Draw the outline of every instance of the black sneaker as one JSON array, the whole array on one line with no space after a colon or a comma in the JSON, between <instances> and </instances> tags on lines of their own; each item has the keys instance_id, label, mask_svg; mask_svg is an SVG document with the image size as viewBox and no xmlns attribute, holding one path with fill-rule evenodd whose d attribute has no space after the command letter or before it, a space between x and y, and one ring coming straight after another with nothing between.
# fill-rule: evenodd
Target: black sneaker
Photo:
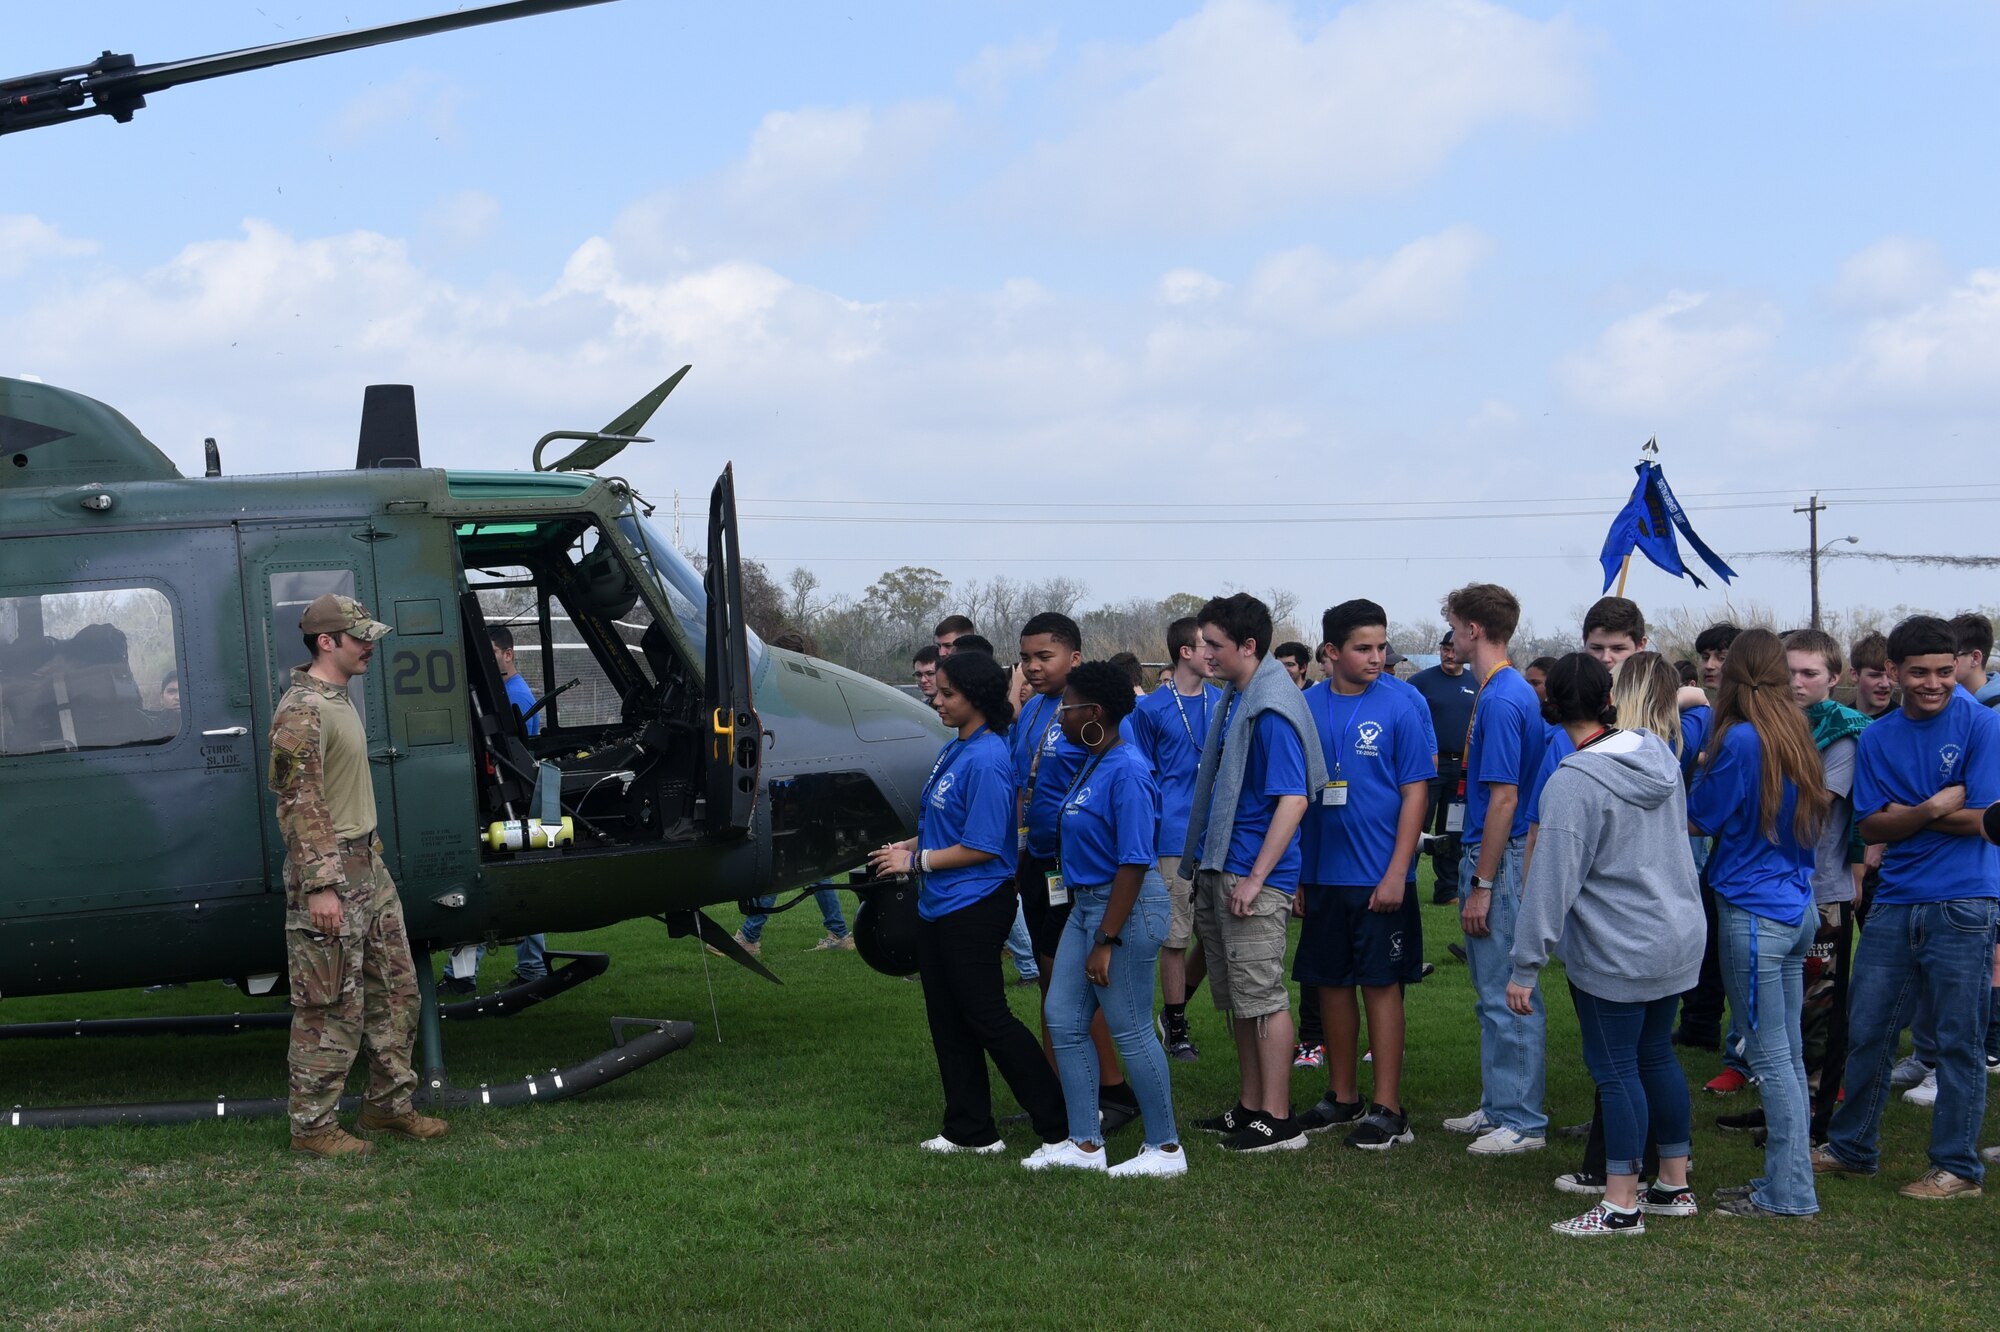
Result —
<instances>
[{"instance_id":1,"label":"black sneaker","mask_svg":"<svg viewBox=\"0 0 2000 1332\"><path fill-rule=\"evenodd\" d=\"M1166 1018L1163 1023L1165 1051L1170 1059L1186 1062L1197 1061L1200 1053L1191 1039L1188 1021L1184 1015L1178 1018Z\"/></svg>"},{"instance_id":2,"label":"black sneaker","mask_svg":"<svg viewBox=\"0 0 2000 1332\"><path fill-rule=\"evenodd\" d=\"M1766 1118L1764 1110L1760 1107L1740 1114L1717 1116L1716 1126L1725 1132L1740 1133L1766 1128Z\"/></svg>"},{"instance_id":3,"label":"black sneaker","mask_svg":"<svg viewBox=\"0 0 2000 1332\"><path fill-rule=\"evenodd\" d=\"M1684 1217L1697 1215L1698 1207L1694 1193L1687 1187L1676 1188L1660 1185L1656 1182L1641 1193L1638 1200L1639 1211L1650 1216Z\"/></svg>"},{"instance_id":4,"label":"black sneaker","mask_svg":"<svg viewBox=\"0 0 2000 1332\"><path fill-rule=\"evenodd\" d=\"M1220 1146L1227 1151L1249 1153L1300 1149L1307 1146L1307 1139L1295 1116L1275 1121L1262 1111L1250 1116L1242 1129L1224 1138Z\"/></svg>"},{"instance_id":5,"label":"black sneaker","mask_svg":"<svg viewBox=\"0 0 2000 1332\"><path fill-rule=\"evenodd\" d=\"M1197 1120L1196 1127L1207 1132L1224 1135L1231 1135L1244 1128L1249 1122L1253 1113L1240 1103L1216 1116Z\"/></svg>"},{"instance_id":6,"label":"black sneaker","mask_svg":"<svg viewBox=\"0 0 2000 1332\"><path fill-rule=\"evenodd\" d=\"M1100 1088L1099 1098L1101 1121L1101 1132L1108 1135L1127 1126L1140 1116L1140 1107L1128 1084L1119 1084Z\"/></svg>"},{"instance_id":7,"label":"black sneaker","mask_svg":"<svg viewBox=\"0 0 2000 1332\"><path fill-rule=\"evenodd\" d=\"M448 977L439 981L437 988L438 994L459 996L476 994L477 989L476 981L471 978L454 978Z\"/></svg>"},{"instance_id":8,"label":"black sneaker","mask_svg":"<svg viewBox=\"0 0 2000 1332\"><path fill-rule=\"evenodd\" d=\"M1414 1134L1409 1128L1406 1114L1391 1110L1379 1104L1371 1104L1366 1115L1344 1141L1347 1147L1371 1151L1388 1151L1397 1146L1408 1145L1414 1142Z\"/></svg>"},{"instance_id":9,"label":"black sneaker","mask_svg":"<svg viewBox=\"0 0 2000 1332\"><path fill-rule=\"evenodd\" d=\"M1606 1190L1606 1177L1600 1173L1581 1170L1557 1176L1554 1181L1554 1187L1559 1191L1575 1194L1588 1195L1602 1195Z\"/></svg>"},{"instance_id":10,"label":"black sneaker","mask_svg":"<svg viewBox=\"0 0 2000 1332\"><path fill-rule=\"evenodd\" d=\"M1751 1142L1754 1147L1763 1148L1767 1146L1768 1140L1768 1128L1759 1127L1749 1130Z\"/></svg>"},{"instance_id":11,"label":"black sneaker","mask_svg":"<svg viewBox=\"0 0 2000 1332\"><path fill-rule=\"evenodd\" d=\"M1303 1133L1317 1133L1332 1127L1355 1123L1363 1118L1364 1106L1359 1100L1352 1102L1337 1102L1329 1096L1323 1098L1306 1111L1294 1116L1293 1120Z\"/></svg>"}]
</instances>

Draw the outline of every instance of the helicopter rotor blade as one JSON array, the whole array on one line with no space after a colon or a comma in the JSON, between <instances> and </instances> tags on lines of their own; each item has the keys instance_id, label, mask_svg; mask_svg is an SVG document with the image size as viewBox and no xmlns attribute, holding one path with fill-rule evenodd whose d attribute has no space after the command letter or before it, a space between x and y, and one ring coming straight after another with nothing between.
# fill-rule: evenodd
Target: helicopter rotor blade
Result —
<instances>
[{"instance_id":1,"label":"helicopter rotor blade","mask_svg":"<svg viewBox=\"0 0 2000 1332\"><path fill-rule=\"evenodd\" d=\"M129 55L106 53L92 64L0 81L0 134L107 113L122 123L144 104L144 96L169 87L443 32L609 2L605 0L505 0L501 3L389 24L181 60L136 66Z\"/></svg>"}]
</instances>

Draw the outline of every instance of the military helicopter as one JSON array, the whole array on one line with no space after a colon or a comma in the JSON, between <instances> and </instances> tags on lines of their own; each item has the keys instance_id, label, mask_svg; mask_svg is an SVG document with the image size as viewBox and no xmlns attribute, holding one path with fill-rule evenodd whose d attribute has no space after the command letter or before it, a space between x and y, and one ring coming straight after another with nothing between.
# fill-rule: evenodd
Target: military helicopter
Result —
<instances>
[{"instance_id":1,"label":"military helicopter","mask_svg":"<svg viewBox=\"0 0 2000 1332\"><path fill-rule=\"evenodd\" d=\"M733 466L711 492L705 566L699 573L652 520L653 507L624 480L605 472L689 371L683 367L599 430L554 430L534 444L526 471L458 471L423 467L412 387L367 386L353 471L231 476L209 439L203 476L189 477L112 406L36 380L0 378L0 809L38 834L11 847L0 875L0 998L227 978L254 996L284 989L282 846L265 782L270 714L303 652L302 607L325 591L355 596L395 630L350 689L368 734L385 859L399 887L419 967L424 1098L432 1105L505 1105L573 1096L687 1045L692 1023L613 1018L614 1046L595 1059L504 1087L454 1088L444 1071L439 1023L520 1012L604 971L603 954L556 954L551 976L458 1004L440 1005L429 962L435 951L651 916L776 981L701 909L810 883L861 863L870 847L906 834L943 730L925 706L840 666L762 643L743 620ZM597 0L528 0L398 25L154 67L110 56L95 66L0 82L0 132L100 113L127 118L150 70L201 77ZM169 1122L283 1113L282 1098L0 1110L0 1127ZM282 1028L287 1012L0 1026L0 1039ZM506 625L538 702L528 717L510 703L488 637L493 627Z\"/></svg>"}]
</instances>

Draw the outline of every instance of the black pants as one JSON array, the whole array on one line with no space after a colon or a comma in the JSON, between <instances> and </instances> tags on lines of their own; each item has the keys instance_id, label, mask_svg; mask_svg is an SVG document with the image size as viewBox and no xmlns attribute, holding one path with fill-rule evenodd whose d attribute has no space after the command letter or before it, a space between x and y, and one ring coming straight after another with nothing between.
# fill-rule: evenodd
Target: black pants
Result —
<instances>
[{"instance_id":1,"label":"black pants","mask_svg":"<svg viewBox=\"0 0 2000 1332\"><path fill-rule=\"evenodd\" d=\"M1300 1009L1296 1041L1300 1046L1325 1045L1323 1018L1320 1003L1320 986L1300 983Z\"/></svg>"},{"instance_id":2,"label":"black pants","mask_svg":"<svg viewBox=\"0 0 2000 1332\"><path fill-rule=\"evenodd\" d=\"M1025 922L1038 962L1049 963L1056 957L1072 904L1066 900L1062 905L1053 905L1048 901L1047 876L1056 870L1056 860L1038 858L1024 852L1018 857L1016 878Z\"/></svg>"},{"instance_id":3,"label":"black pants","mask_svg":"<svg viewBox=\"0 0 2000 1332\"><path fill-rule=\"evenodd\" d=\"M1462 851L1461 835L1457 832L1447 832L1450 806L1459 801L1458 786L1463 774L1462 758L1458 755L1441 753L1438 757L1439 775L1429 781L1429 807L1425 824L1426 831L1443 839L1434 844L1430 862L1437 880L1432 893L1434 903L1457 898L1460 887L1459 880Z\"/></svg>"},{"instance_id":4,"label":"black pants","mask_svg":"<svg viewBox=\"0 0 2000 1332\"><path fill-rule=\"evenodd\" d=\"M1037 1038L1013 1014L1006 1001L999 959L1015 913L1015 894L1007 884L978 901L933 921L919 920L917 942L919 969L932 1039L945 1098L944 1137L964 1146L982 1146L998 1141L986 1062L989 1055L1044 1143L1066 1138L1068 1127L1062 1090Z\"/></svg>"},{"instance_id":5,"label":"black pants","mask_svg":"<svg viewBox=\"0 0 2000 1332\"><path fill-rule=\"evenodd\" d=\"M1830 959L1832 990L1825 1054L1819 1070L1819 1080L1813 1101L1810 1131L1813 1141L1821 1141L1825 1138L1844 1078L1849 1036L1848 1003L1855 911L1850 904L1837 904L1821 911L1821 940L1831 935L1832 951Z\"/></svg>"},{"instance_id":6,"label":"black pants","mask_svg":"<svg viewBox=\"0 0 2000 1332\"><path fill-rule=\"evenodd\" d=\"M1679 1033L1683 1043L1719 1047L1723 1038L1722 1017L1725 1005L1725 996L1717 944L1718 918L1715 897L1705 867L1700 880L1707 938L1696 986L1682 996Z\"/></svg>"}]
</instances>

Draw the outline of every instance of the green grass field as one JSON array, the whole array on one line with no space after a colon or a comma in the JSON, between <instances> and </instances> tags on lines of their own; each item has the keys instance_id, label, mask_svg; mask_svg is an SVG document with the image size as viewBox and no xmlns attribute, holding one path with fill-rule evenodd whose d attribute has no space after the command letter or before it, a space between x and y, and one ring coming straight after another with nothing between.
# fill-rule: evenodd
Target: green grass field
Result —
<instances>
[{"instance_id":1,"label":"green grass field","mask_svg":"<svg viewBox=\"0 0 2000 1332\"><path fill-rule=\"evenodd\" d=\"M328 1163L290 1157L280 1121L164 1129L0 1132L0 1325L31 1328L394 1328L667 1327L1232 1328L1999 1326L1995 1200L1908 1203L1893 1189L1922 1170L1928 1113L1896 1101L1886 1123L1887 1168L1876 1179L1824 1181L1821 1217L1804 1223L1655 1219L1645 1238L1570 1242L1547 1230L1582 1204L1549 1184L1580 1157L1580 1141L1559 1138L1543 1153L1479 1162L1436 1123L1476 1098L1476 1036L1465 969L1447 958L1449 912L1424 909L1436 976L1410 992L1411 1066L1406 1094L1418 1142L1385 1157L1345 1150L1328 1134L1304 1151L1234 1159L1187 1123L1232 1101L1235 1059L1204 990L1193 1009L1202 1060L1172 1067L1192 1169L1178 1181L1032 1176L1015 1164L1035 1143L1018 1127L1000 1158L936 1158L914 1148L935 1130L940 1106L918 985L873 974L853 953L806 954L819 929L810 901L766 931L764 958L787 982L777 988L643 922L555 942L614 954L606 978L514 1019L446 1029L454 1080L513 1078L603 1049L610 1015L694 1018L695 1045L598 1092L561 1105L460 1114L442 1145L388 1144L372 1161ZM6 1104L278 1094L283 1085L281 1034L0 1045ZM202 985L159 997L128 993L5 1002L6 1021L244 1007L234 991ZM1698 1095L1695 1181L1700 1192L1750 1178L1760 1157L1745 1138L1716 1131L1712 1116L1747 1105L1751 1092L1720 1102ZM1554 1124L1588 1118L1591 1097L1566 999L1552 1004L1549 1097ZM1301 1107L1324 1090L1323 1073L1300 1071L1294 1083ZM1136 1126L1112 1139L1114 1161L1137 1150ZM1714 1055L1687 1059L1696 1082L1713 1075ZM1014 989L1016 1008L1032 1023L1032 990Z\"/></svg>"}]
</instances>

